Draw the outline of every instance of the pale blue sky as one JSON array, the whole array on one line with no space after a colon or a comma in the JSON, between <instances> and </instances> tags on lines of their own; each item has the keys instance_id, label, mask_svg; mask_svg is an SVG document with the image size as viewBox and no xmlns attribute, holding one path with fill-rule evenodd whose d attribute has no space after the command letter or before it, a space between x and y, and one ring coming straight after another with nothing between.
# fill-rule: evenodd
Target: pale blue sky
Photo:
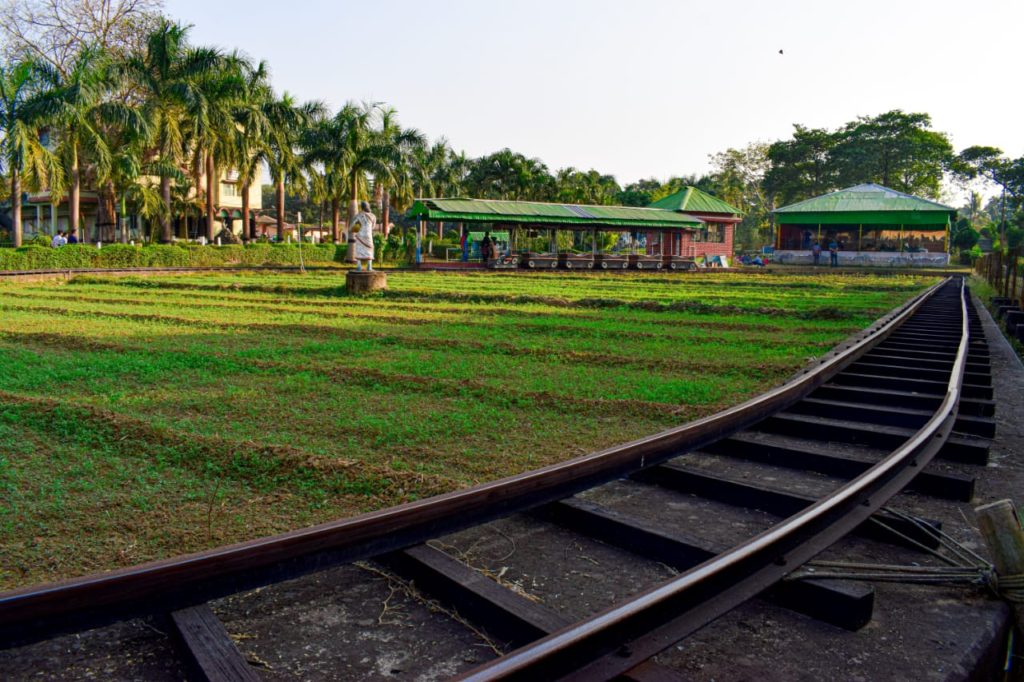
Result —
<instances>
[{"instance_id":1,"label":"pale blue sky","mask_svg":"<svg viewBox=\"0 0 1024 682\"><path fill-rule=\"evenodd\" d=\"M636 0L403 1L399 0L255 2L251 0L166 0L166 13L194 26L194 42L239 49L270 64L275 86L305 99L320 99L335 108L347 100L385 101L398 109L402 124L417 127L430 137L446 135L454 147L474 157L506 147L544 160L552 170L569 165L614 174L621 183L708 170L708 155L756 140L770 141L789 136L792 123L834 128L856 117L898 108L931 113L935 127L950 134L957 150L973 144L997 145L1014 157L1024 154L1024 91L1018 83L1024 56L1020 35L1024 20L1022 0L830 1L775 0L771 2Z\"/></svg>"}]
</instances>

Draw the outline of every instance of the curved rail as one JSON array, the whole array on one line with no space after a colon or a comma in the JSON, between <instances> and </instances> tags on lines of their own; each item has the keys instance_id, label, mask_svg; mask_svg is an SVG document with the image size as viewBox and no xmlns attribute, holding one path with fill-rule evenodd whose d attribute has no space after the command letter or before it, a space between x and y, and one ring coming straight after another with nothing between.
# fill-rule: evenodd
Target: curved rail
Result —
<instances>
[{"instance_id":1,"label":"curved rail","mask_svg":"<svg viewBox=\"0 0 1024 682\"><path fill-rule=\"evenodd\" d=\"M781 386L722 412L643 438L537 470L399 506L294 531L122 569L0 593L0 647L7 647L134 616L178 609L334 565L370 557L426 541L431 538L575 494L580 491L654 465L727 436L797 402L886 338L949 280L941 281L883 318L853 340L826 355L817 367L805 371Z\"/></svg>"},{"instance_id":2,"label":"curved rail","mask_svg":"<svg viewBox=\"0 0 1024 682\"><path fill-rule=\"evenodd\" d=\"M466 674L461 679L473 681L531 679L611 679L626 672L764 590L844 536L879 509L929 463L951 433L957 414L969 342L969 322L963 282L960 286L961 337L944 399L928 422L897 450L827 497L738 546L629 601L537 641Z\"/></svg>"}]
</instances>

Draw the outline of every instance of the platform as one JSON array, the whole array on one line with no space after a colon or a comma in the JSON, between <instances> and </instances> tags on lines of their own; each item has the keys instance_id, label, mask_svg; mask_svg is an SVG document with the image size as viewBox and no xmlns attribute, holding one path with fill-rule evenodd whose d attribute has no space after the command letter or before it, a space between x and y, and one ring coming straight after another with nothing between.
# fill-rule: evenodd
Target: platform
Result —
<instances>
[{"instance_id":1,"label":"platform","mask_svg":"<svg viewBox=\"0 0 1024 682\"><path fill-rule=\"evenodd\" d=\"M385 290L387 289L387 274L382 271L355 271L353 270L346 273L346 288L348 293L354 295L363 295Z\"/></svg>"}]
</instances>

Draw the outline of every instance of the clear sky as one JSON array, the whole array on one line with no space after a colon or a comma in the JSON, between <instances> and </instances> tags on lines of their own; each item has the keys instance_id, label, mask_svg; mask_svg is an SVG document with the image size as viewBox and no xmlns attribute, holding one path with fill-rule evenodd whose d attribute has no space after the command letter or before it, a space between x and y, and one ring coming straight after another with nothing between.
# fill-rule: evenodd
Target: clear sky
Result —
<instances>
[{"instance_id":1,"label":"clear sky","mask_svg":"<svg viewBox=\"0 0 1024 682\"><path fill-rule=\"evenodd\" d=\"M1019 85L1024 58L1024 0L751 1L607 0L362 0L358 2L319 0L166 0L166 13L193 26L193 42L239 49L270 64L275 86L304 99L319 99L336 108L347 100L384 101L397 108L402 125L416 127L432 138L445 135L454 147L476 157L505 147L544 160L551 170L568 166L614 174L622 184L640 179L707 171L708 155L757 140L771 141L789 136L793 123L834 128L861 115L874 115L894 108L932 114L934 127L949 134L956 149L977 144L997 146L1013 157L1024 155L1024 89Z\"/></svg>"}]
</instances>

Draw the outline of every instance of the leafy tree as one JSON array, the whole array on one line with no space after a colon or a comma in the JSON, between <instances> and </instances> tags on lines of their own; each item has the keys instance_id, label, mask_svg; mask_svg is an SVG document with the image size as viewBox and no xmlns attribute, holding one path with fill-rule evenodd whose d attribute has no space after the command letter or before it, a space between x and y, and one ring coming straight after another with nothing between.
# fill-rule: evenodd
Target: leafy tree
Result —
<instances>
[{"instance_id":1,"label":"leafy tree","mask_svg":"<svg viewBox=\"0 0 1024 682\"><path fill-rule=\"evenodd\" d=\"M951 245L963 251L969 250L978 243L980 236L968 218L961 218L952 226L950 238Z\"/></svg>"},{"instance_id":2,"label":"leafy tree","mask_svg":"<svg viewBox=\"0 0 1024 682\"><path fill-rule=\"evenodd\" d=\"M641 207L648 206L653 200L654 193L660 189L661 185L660 181L654 178L643 179L625 186L619 193L616 198L616 203L626 206L639 206Z\"/></svg>"},{"instance_id":3,"label":"leafy tree","mask_svg":"<svg viewBox=\"0 0 1024 682\"><path fill-rule=\"evenodd\" d=\"M742 149L728 149L724 152L710 156L714 172L712 176L718 197L744 211L743 221L737 226L735 238L739 247L750 248L764 241L762 232L770 226L771 212L774 208L774 198L765 190L764 179L769 167L768 151L769 145L759 142L755 142Z\"/></svg>"},{"instance_id":4,"label":"leafy tree","mask_svg":"<svg viewBox=\"0 0 1024 682\"><path fill-rule=\"evenodd\" d=\"M162 0L5 0L0 6L0 52L6 60L15 61L27 58L48 65L66 76L72 69L82 49L97 49L119 59L144 50L150 33L159 27L163 5Z\"/></svg>"},{"instance_id":5,"label":"leafy tree","mask_svg":"<svg viewBox=\"0 0 1024 682\"><path fill-rule=\"evenodd\" d=\"M555 176L554 181L555 192L554 199L560 202L576 204L595 205L612 205L622 190L613 176L601 174L595 170L583 172L570 167L558 171Z\"/></svg>"},{"instance_id":6,"label":"leafy tree","mask_svg":"<svg viewBox=\"0 0 1024 682\"><path fill-rule=\"evenodd\" d=\"M872 182L904 192L935 198L940 197L943 174L953 161L953 151L947 135L930 129L931 119L927 113L905 113L900 110L894 110L872 117L861 117L843 127L836 135L835 144L830 154L839 187Z\"/></svg>"},{"instance_id":7,"label":"leafy tree","mask_svg":"<svg viewBox=\"0 0 1024 682\"><path fill-rule=\"evenodd\" d=\"M979 179L996 186L1000 189L998 222L999 221L1001 241L1006 242L1006 214L1008 201L1011 212L1019 207L1024 199L1024 157L1014 160L1004 157L1002 150L994 147L982 146L973 146L965 149L957 155L952 165L952 169L956 177L968 181Z\"/></svg>"},{"instance_id":8,"label":"leafy tree","mask_svg":"<svg viewBox=\"0 0 1024 682\"><path fill-rule=\"evenodd\" d=\"M830 156L837 143L837 136L824 129L810 129L796 123L792 139L775 142L768 147L767 154L769 165L764 180L766 192L775 197L777 202L785 205L834 190L837 182L837 170Z\"/></svg>"},{"instance_id":9,"label":"leafy tree","mask_svg":"<svg viewBox=\"0 0 1024 682\"><path fill-rule=\"evenodd\" d=\"M554 178L549 173L546 165L538 159L532 159L507 148L472 161L466 181L467 187L472 195L480 198L548 201L553 195Z\"/></svg>"}]
</instances>

